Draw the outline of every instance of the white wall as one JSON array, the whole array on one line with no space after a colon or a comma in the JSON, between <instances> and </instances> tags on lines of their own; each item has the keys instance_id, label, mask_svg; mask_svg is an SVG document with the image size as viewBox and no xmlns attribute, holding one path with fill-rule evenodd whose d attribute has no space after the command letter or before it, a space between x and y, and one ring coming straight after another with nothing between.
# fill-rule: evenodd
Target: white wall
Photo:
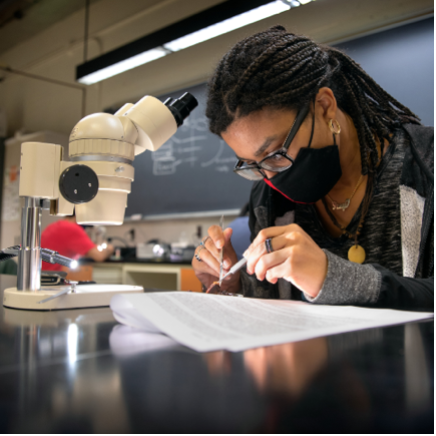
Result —
<instances>
[{"instance_id":1,"label":"white wall","mask_svg":"<svg viewBox=\"0 0 436 436\"><path fill-rule=\"evenodd\" d=\"M329 43L351 38L433 13L433 2L428 0L415 0L407 2L400 0L318 0L306 5L254 24L147 64L87 88L86 113L93 113L126 101L134 102L145 94L159 95L207 80L219 58L226 52L228 48L243 37L278 23L297 33L305 33L320 42ZM216 0L102 0L92 4L90 9L89 58L94 57L166 26L221 2ZM22 128L31 131L49 130L67 135L81 116L81 91L8 74L0 73L5 79L0 84L0 104L7 113L9 135ZM84 10L82 9L30 39L0 55L0 63L27 72L74 83L75 67L83 61ZM206 227L217 219L187 220L137 224L147 239L160 235L169 242L177 239L181 231L192 232L198 223ZM124 235L127 225L122 228L114 228L109 231L115 235Z\"/></svg>"}]
</instances>

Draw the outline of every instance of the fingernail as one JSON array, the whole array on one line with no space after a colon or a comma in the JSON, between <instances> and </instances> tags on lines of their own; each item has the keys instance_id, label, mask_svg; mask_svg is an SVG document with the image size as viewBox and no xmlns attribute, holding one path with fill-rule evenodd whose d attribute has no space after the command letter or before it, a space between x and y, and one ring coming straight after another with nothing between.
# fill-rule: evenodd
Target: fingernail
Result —
<instances>
[{"instance_id":1,"label":"fingernail","mask_svg":"<svg viewBox=\"0 0 436 436\"><path fill-rule=\"evenodd\" d=\"M223 262L223 266L228 269L228 267L229 269L231 265L229 261L227 261L227 260Z\"/></svg>"}]
</instances>

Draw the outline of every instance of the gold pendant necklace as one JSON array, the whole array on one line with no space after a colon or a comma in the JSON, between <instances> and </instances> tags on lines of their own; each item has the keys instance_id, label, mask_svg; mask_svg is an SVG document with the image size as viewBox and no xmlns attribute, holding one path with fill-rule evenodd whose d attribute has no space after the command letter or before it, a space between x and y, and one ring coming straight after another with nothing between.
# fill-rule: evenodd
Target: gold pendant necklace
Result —
<instances>
[{"instance_id":1,"label":"gold pendant necklace","mask_svg":"<svg viewBox=\"0 0 436 436\"><path fill-rule=\"evenodd\" d=\"M353 262L361 264L365 261L366 255L364 248L357 244L355 244L349 249L348 254L348 259L352 262Z\"/></svg>"},{"instance_id":2,"label":"gold pendant necklace","mask_svg":"<svg viewBox=\"0 0 436 436\"><path fill-rule=\"evenodd\" d=\"M347 230L345 225L340 225L333 213L329 209L326 199L322 198L323 204L327 213L335 226L341 230L342 234L353 240L354 238L354 243L348 251L348 259L349 261L361 264L365 262L366 256L365 249L357 243L358 239L363 227L364 220L369 208L372 197L373 189L373 181L371 173L368 178L368 182L362 204L361 216L355 232L351 233ZM361 181L362 176L355 189L356 192ZM350 199L352 198L355 192L354 192Z\"/></svg>"},{"instance_id":3,"label":"gold pendant necklace","mask_svg":"<svg viewBox=\"0 0 436 436\"><path fill-rule=\"evenodd\" d=\"M350 205L351 201L360 185L362 181L363 175L361 174L357 184L351 196L344 201L343 203L338 203L331 198L329 194L327 194L328 197L332 203L332 210L341 210L343 213Z\"/></svg>"},{"instance_id":4,"label":"gold pendant necklace","mask_svg":"<svg viewBox=\"0 0 436 436\"><path fill-rule=\"evenodd\" d=\"M329 195L329 197L332 202L332 210L342 210L343 212L349 207L351 200L351 198L346 199L346 201L342 203L338 203L331 199Z\"/></svg>"}]
</instances>

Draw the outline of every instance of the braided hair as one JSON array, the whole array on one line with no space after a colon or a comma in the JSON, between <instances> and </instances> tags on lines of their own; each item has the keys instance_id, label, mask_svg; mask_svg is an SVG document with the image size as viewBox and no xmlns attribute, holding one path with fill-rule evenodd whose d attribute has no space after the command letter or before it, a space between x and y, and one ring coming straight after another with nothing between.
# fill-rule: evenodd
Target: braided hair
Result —
<instances>
[{"instance_id":1,"label":"braided hair","mask_svg":"<svg viewBox=\"0 0 436 436\"><path fill-rule=\"evenodd\" d=\"M221 59L208 86L208 97L206 113L211 131L220 136L233 121L266 107L297 110L314 99L321 87L329 87L335 95L339 108L351 117L357 132L362 160L362 174L366 174L374 169L379 159L375 136L381 142L385 139L389 142L393 130L406 122L420 124L419 118L380 87L360 66L344 53L334 48L318 44L306 37L289 33L281 26L275 26L265 31L258 33L239 42Z\"/></svg>"}]
</instances>

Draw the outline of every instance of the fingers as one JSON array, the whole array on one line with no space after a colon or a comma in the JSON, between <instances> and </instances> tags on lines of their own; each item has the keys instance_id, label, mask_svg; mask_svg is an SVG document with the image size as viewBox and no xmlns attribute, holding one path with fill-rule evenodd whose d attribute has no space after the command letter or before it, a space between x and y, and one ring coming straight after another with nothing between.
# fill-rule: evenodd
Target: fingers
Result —
<instances>
[{"instance_id":1,"label":"fingers","mask_svg":"<svg viewBox=\"0 0 436 436\"><path fill-rule=\"evenodd\" d=\"M210 237L206 239L203 244L206 250L207 251L217 260L219 259L221 250L217 248L216 244Z\"/></svg>"},{"instance_id":2,"label":"fingers","mask_svg":"<svg viewBox=\"0 0 436 436\"><path fill-rule=\"evenodd\" d=\"M265 241L255 246L251 246L247 257L247 252L243 254L247 259L247 272L250 274L255 274L259 281L267 279L269 282L271 277L271 283L278 281L276 276L267 276L267 272L272 268L284 262L288 263L293 253L306 242L307 237L298 225L290 229L291 226L283 226L287 231L278 234L276 237L270 237L272 252L268 253L265 245Z\"/></svg>"},{"instance_id":3,"label":"fingers","mask_svg":"<svg viewBox=\"0 0 436 436\"><path fill-rule=\"evenodd\" d=\"M283 276L270 275L270 271L276 268L276 267L285 263L288 261L288 254L291 249L284 249L275 252L263 255L259 260L255 266L254 272L258 280L262 281L266 279L272 283L275 283L277 278L278 278ZM274 280L272 282L270 278Z\"/></svg>"},{"instance_id":4,"label":"fingers","mask_svg":"<svg viewBox=\"0 0 436 436\"><path fill-rule=\"evenodd\" d=\"M196 269L205 270L204 265L208 266L209 273L218 276L220 269L220 265L221 251L224 250L223 263L224 270L226 273L236 260L236 255L231 245L230 241L232 233L232 229L228 228L223 231L220 226L215 225L208 228L208 237L203 240L203 245L200 245L196 250L196 255L201 259L201 263L197 260L193 261L193 265Z\"/></svg>"},{"instance_id":5,"label":"fingers","mask_svg":"<svg viewBox=\"0 0 436 436\"><path fill-rule=\"evenodd\" d=\"M195 270L202 273L208 274L214 277L218 277L219 273L217 273L216 269L215 269L211 267L207 263L202 260L201 262L199 261L194 257L192 261L192 265L194 269Z\"/></svg>"},{"instance_id":6,"label":"fingers","mask_svg":"<svg viewBox=\"0 0 436 436\"><path fill-rule=\"evenodd\" d=\"M265 248L264 244L259 244L251 249L250 251L248 250L242 255L247 259L246 270L248 274L252 274L254 273L254 269L257 263L261 257L267 253L266 246Z\"/></svg>"},{"instance_id":7,"label":"fingers","mask_svg":"<svg viewBox=\"0 0 436 436\"><path fill-rule=\"evenodd\" d=\"M224 230L224 235L226 242L224 249L223 265L225 270L226 270L230 269L237 260L236 254L231 244L231 236L233 232L233 230L234 229L228 228Z\"/></svg>"},{"instance_id":8,"label":"fingers","mask_svg":"<svg viewBox=\"0 0 436 436\"><path fill-rule=\"evenodd\" d=\"M245 257L249 256L254 248L259 245L263 245L266 239L272 239L278 236L283 235L288 235L294 233L304 233L300 226L296 224L291 224L284 226L278 226L266 228L261 230L253 241L250 246L244 254L244 258Z\"/></svg>"},{"instance_id":9,"label":"fingers","mask_svg":"<svg viewBox=\"0 0 436 436\"><path fill-rule=\"evenodd\" d=\"M268 269L265 276L266 280L273 284L277 283L278 279L280 278L284 278L289 276L292 275L292 271L290 269L291 263L286 261L285 261L281 263L280 263L275 266Z\"/></svg>"},{"instance_id":10,"label":"fingers","mask_svg":"<svg viewBox=\"0 0 436 436\"><path fill-rule=\"evenodd\" d=\"M209 273L215 275L219 275L220 266L216 248L211 240L207 240L204 244L204 246L200 245L196 250L197 257L201 259L201 263L196 259L198 263L197 267L206 273L206 266Z\"/></svg>"},{"instance_id":11,"label":"fingers","mask_svg":"<svg viewBox=\"0 0 436 436\"><path fill-rule=\"evenodd\" d=\"M223 233L225 238L226 243L230 242L233 231L233 229L229 227L229 228L224 229Z\"/></svg>"},{"instance_id":12,"label":"fingers","mask_svg":"<svg viewBox=\"0 0 436 436\"><path fill-rule=\"evenodd\" d=\"M251 274L255 272L255 268L258 263L261 259L267 255L267 251L265 241L255 246L252 245L249 250L243 254L247 259L247 272ZM282 249L287 246L293 244L295 239L296 239L295 234L289 234L287 235L282 233L278 236L269 238L270 240L272 251L275 252Z\"/></svg>"},{"instance_id":13,"label":"fingers","mask_svg":"<svg viewBox=\"0 0 436 436\"><path fill-rule=\"evenodd\" d=\"M315 298L322 288L328 269L328 262L326 254L302 228L295 223L285 226L274 227L261 230L243 255L247 260L246 273L255 274L259 281L266 280L273 284L277 283L278 279L283 279L292 283L302 291ZM267 249L265 241L269 239L271 250Z\"/></svg>"},{"instance_id":14,"label":"fingers","mask_svg":"<svg viewBox=\"0 0 436 436\"><path fill-rule=\"evenodd\" d=\"M221 252L224 248L224 252L223 263L225 268L231 267L231 262L228 255L226 248L230 240L231 228L229 233L227 229L223 232L219 227L219 233L218 231L214 234L215 240L211 237L210 237L204 242L204 246L215 259L219 263L221 256ZM221 245L221 243L223 240L225 244ZM219 248L217 245L221 246L223 248Z\"/></svg>"},{"instance_id":15,"label":"fingers","mask_svg":"<svg viewBox=\"0 0 436 436\"><path fill-rule=\"evenodd\" d=\"M208 230L208 234L215 246L218 250L225 246L226 241L223 230L222 230L220 226L216 225L212 225Z\"/></svg>"},{"instance_id":16,"label":"fingers","mask_svg":"<svg viewBox=\"0 0 436 436\"><path fill-rule=\"evenodd\" d=\"M282 234L286 231L289 226L278 226L274 227L271 227L264 229L261 230L257 235L250 246L248 250L252 249L251 248L264 243L266 239L270 238L271 239Z\"/></svg>"},{"instance_id":17,"label":"fingers","mask_svg":"<svg viewBox=\"0 0 436 436\"><path fill-rule=\"evenodd\" d=\"M215 225L208 229L208 236L204 239L202 244L197 247L192 262L192 266L196 275L203 284L208 288L213 282L218 280L220 273L220 254L223 249L223 273L226 274L232 265L237 262L237 256L231 244L232 229L228 228L223 231L220 226ZM228 277L223 282L223 289L229 292L236 293L240 291L240 273L236 272Z\"/></svg>"}]
</instances>

